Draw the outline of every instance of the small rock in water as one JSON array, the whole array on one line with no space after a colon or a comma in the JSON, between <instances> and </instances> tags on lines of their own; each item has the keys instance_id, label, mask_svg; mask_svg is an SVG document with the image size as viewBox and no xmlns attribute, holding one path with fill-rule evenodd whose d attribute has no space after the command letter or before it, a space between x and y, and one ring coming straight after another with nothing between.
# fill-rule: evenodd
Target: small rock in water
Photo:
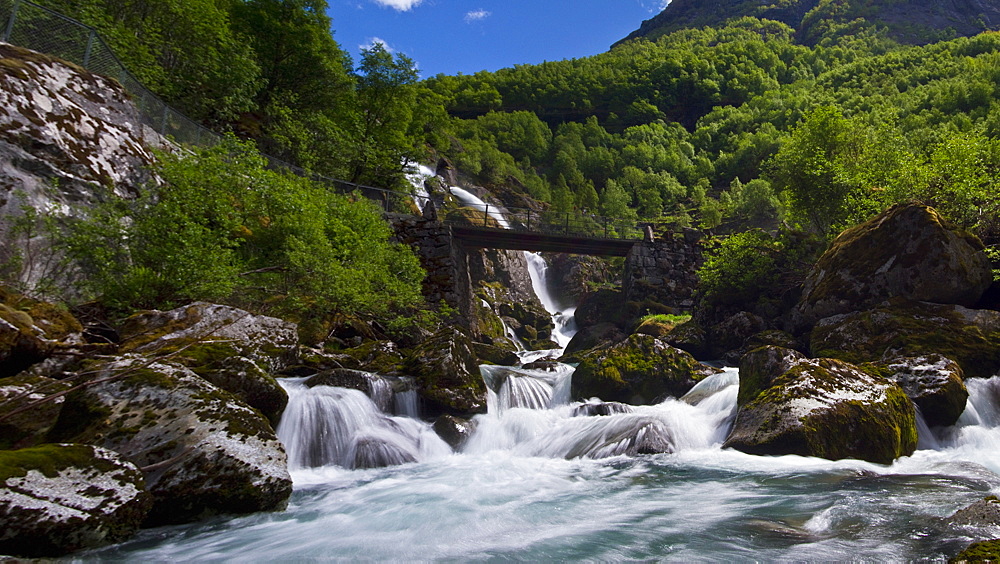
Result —
<instances>
[{"instance_id":1,"label":"small rock in water","mask_svg":"<svg viewBox=\"0 0 1000 564\"><path fill-rule=\"evenodd\" d=\"M550 372L557 371L559 363L555 361L555 359L551 357L547 357L547 358L539 360L523 365L522 369L533 370L542 370Z\"/></svg>"},{"instance_id":2,"label":"small rock in water","mask_svg":"<svg viewBox=\"0 0 1000 564\"><path fill-rule=\"evenodd\" d=\"M598 403L584 403L574 408L572 417L589 416L607 416L615 414L630 413L634 410L631 406L618 402L600 402Z\"/></svg>"},{"instance_id":3,"label":"small rock in water","mask_svg":"<svg viewBox=\"0 0 1000 564\"><path fill-rule=\"evenodd\" d=\"M476 426L475 420L468 420L459 418L448 414L446 414L438 417L433 426L434 431L448 444L455 450L459 450L471 436L475 430Z\"/></svg>"},{"instance_id":4,"label":"small rock in water","mask_svg":"<svg viewBox=\"0 0 1000 564\"><path fill-rule=\"evenodd\" d=\"M381 468L409 463L417 461L413 455L397 445L372 437L363 437L358 439L355 445L355 452L353 468L362 469Z\"/></svg>"}]
</instances>

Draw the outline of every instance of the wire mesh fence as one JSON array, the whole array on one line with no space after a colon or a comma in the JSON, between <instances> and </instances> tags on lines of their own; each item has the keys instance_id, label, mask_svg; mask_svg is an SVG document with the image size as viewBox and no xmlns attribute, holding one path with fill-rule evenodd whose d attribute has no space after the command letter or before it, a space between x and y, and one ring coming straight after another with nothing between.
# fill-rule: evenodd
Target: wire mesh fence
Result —
<instances>
[{"instance_id":1,"label":"wire mesh fence","mask_svg":"<svg viewBox=\"0 0 1000 564\"><path fill-rule=\"evenodd\" d=\"M27 0L0 0L0 41L57 57L75 64L91 72L117 80L131 97L145 124L161 135L183 145L207 147L221 142L222 136L179 112L143 85L125 66L93 27ZM642 237L643 229L641 224L580 213L560 213L504 209L510 220L507 228L525 231L621 239L637 239ZM264 155L272 167L284 169L326 184L341 192L356 192L379 203L386 212L422 215L433 205L428 197L357 184L316 175L269 155ZM485 228L499 228L487 209L479 216L467 206L445 205L442 200L435 212L445 222L459 222Z\"/></svg>"}]
</instances>

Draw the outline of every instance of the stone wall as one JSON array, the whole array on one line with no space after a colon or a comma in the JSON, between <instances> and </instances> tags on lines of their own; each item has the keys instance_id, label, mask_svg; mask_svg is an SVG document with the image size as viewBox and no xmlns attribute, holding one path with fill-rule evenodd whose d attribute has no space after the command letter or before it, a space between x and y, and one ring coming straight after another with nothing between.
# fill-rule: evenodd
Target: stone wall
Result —
<instances>
[{"instance_id":1,"label":"stone wall","mask_svg":"<svg viewBox=\"0 0 1000 564\"><path fill-rule=\"evenodd\" d=\"M703 246L697 233L692 232L652 241L644 241L636 244L626 258L623 286L626 300L630 302L652 301L682 311L690 311L694 305L693 295L698 282L696 271L704 263Z\"/></svg>"},{"instance_id":2,"label":"stone wall","mask_svg":"<svg viewBox=\"0 0 1000 564\"><path fill-rule=\"evenodd\" d=\"M465 250L459 242L454 239L450 226L431 219L404 215L393 215L388 218L394 229L396 241L408 245L414 249L427 273L423 286L423 293L429 304L438 304L442 302L458 312L458 321L462 326L469 328L473 313L472 306L473 292L468 259Z\"/></svg>"}]
</instances>

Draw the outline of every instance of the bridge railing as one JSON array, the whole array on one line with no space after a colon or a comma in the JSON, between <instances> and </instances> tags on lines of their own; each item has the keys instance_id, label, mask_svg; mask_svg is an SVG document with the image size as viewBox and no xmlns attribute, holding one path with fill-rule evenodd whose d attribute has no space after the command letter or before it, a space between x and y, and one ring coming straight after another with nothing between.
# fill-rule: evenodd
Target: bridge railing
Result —
<instances>
[{"instance_id":1,"label":"bridge railing","mask_svg":"<svg viewBox=\"0 0 1000 564\"><path fill-rule=\"evenodd\" d=\"M27 0L0 0L0 41L51 55L76 64L91 72L115 79L124 87L139 110L143 123L159 134L181 144L200 146L211 146L221 142L222 136L196 122L170 106L141 83L124 65L93 27ZM505 208L510 229L525 231L616 239L637 239L642 237L643 226L634 222L606 218L581 212L559 213ZM281 168L328 185L341 192L356 192L379 203L388 212L422 215L432 205L429 197L363 185L317 175L264 153L272 167ZM480 227L498 227L487 204L485 209L452 207L436 211L440 220Z\"/></svg>"}]
</instances>

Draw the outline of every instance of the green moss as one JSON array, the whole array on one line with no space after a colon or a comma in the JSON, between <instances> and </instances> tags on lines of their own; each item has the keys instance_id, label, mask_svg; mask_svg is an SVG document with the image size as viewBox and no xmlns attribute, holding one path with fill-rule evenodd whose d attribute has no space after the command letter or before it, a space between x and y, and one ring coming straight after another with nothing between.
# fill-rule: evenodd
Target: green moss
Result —
<instances>
[{"instance_id":1,"label":"green moss","mask_svg":"<svg viewBox=\"0 0 1000 564\"><path fill-rule=\"evenodd\" d=\"M1000 539L994 539L983 541L975 542L970 545L964 550L953 558L949 559L949 563L972 562L1000 562Z\"/></svg>"},{"instance_id":2,"label":"green moss","mask_svg":"<svg viewBox=\"0 0 1000 564\"><path fill-rule=\"evenodd\" d=\"M818 326L811 332L810 347L813 356L835 358L856 364L879 361L889 349L897 356L918 356L936 353L957 361L967 377L990 377L1000 371L1000 331L985 329L967 321L953 307L898 300L892 300L890 305L851 315L836 323Z\"/></svg>"},{"instance_id":3,"label":"green moss","mask_svg":"<svg viewBox=\"0 0 1000 564\"><path fill-rule=\"evenodd\" d=\"M47 477L56 477L61 469L69 467L92 468L102 472L112 471L116 468L114 464L106 460L94 458L92 447L84 445L68 445L47 444L14 451L0 451L0 484L11 478L25 476L29 470L37 470Z\"/></svg>"},{"instance_id":4,"label":"green moss","mask_svg":"<svg viewBox=\"0 0 1000 564\"><path fill-rule=\"evenodd\" d=\"M585 399L596 396L606 401L619 401L631 403L653 403L669 396L679 397L685 393L699 380L703 378L702 365L687 353L673 348L651 336L634 334L625 341L605 349L599 349L582 355L572 382L574 398Z\"/></svg>"}]
</instances>

